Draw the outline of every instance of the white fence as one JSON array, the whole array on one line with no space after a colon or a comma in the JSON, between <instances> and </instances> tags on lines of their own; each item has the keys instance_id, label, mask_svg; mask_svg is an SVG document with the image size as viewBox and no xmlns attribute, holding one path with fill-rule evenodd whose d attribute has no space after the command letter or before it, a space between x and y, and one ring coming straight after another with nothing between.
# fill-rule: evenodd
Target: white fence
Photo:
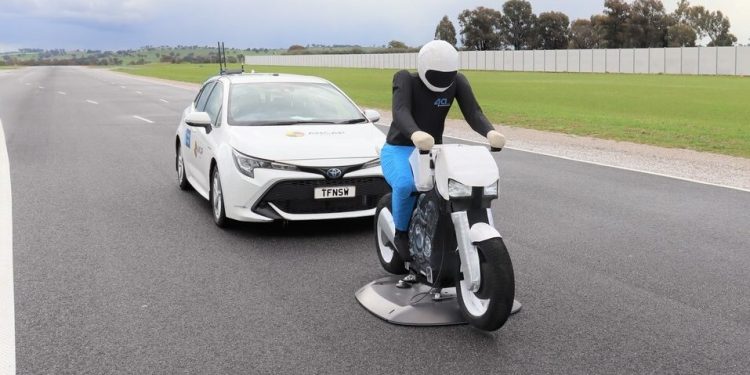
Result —
<instances>
[{"instance_id":1,"label":"white fence","mask_svg":"<svg viewBox=\"0 0 750 375\"><path fill-rule=\"evenodd\" d=\"M478 70L544 72L609 73L716 75L750 75L750 47L700 47L676 48L618 49L570 50L488 51L463 51L459 53L462 70ZM416 53L396 54L305 55L246 56L245 65L338 67L393 69L416 69Z\"/></svg>"}]
</instances>

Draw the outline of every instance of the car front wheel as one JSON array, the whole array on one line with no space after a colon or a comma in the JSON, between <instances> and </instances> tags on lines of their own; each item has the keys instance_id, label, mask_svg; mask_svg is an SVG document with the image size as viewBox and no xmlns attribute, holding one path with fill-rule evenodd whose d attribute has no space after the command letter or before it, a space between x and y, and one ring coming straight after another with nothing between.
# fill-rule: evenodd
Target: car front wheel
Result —
<instances>
[{"instance_id":1,"label":"car front wheel","mask_svg":"<svg viewBox=\"0 0 750 375\"><path fill-rule=\"evenodd\" d=\"M177 177L178 185L181 190L189 190L191 186L187 179L185 171L185 167L183 158L181 154L181 147L177 147L176 154L176 165Z\"/></svg>"},{"instance_id":2,"label":"car front wheel","mask_svg":"<svg viewBox=\"0 0 750 375\"><path fill-rule=\"evenodd\" d=\"M227 227L229 223L226 215L223 196L223 192L218 168L216 166L211 173L211 182L210 201L213 213L213 218L215 223L218 227L225 228Z\"/></svg>"}]
</instances>

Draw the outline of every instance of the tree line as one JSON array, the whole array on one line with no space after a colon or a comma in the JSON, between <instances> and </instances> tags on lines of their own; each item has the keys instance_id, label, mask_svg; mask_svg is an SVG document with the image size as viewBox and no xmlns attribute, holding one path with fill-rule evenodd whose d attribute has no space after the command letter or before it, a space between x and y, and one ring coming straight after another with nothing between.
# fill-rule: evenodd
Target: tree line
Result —
<instances>
[{"instance_id":1,"label":"tree line","mask_svg":"<svg viewBox=\"0 0 750 375\"><path fill-rule=\"evenodd\" d=\"M520 0L507 0L500 10L480 6L474 9L464 9L458 16L460 31L458 35L465 50L536 49L569 49L692 47L700 40L709 39L708 46L730 46L737 42L737 38L729 32L731 24L727 16L720 11L711 11L702 6L690 4L689 0L679 0L675 12L667 13L661 0L636 0L632 2L621 0L605 0L603 13L593 15L588 19L577 19L572 22L565 13L553 11L534 14L530 1ZM456 29L446 14L436 26L435 39L445 40L455 46L458 42Z\"/></svg>"}]
</instances>

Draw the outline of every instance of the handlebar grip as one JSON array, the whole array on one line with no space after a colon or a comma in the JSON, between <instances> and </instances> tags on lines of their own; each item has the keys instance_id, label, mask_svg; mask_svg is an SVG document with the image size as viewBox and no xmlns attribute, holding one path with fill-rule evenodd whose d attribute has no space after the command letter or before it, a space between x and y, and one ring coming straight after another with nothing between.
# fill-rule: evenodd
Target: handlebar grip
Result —
<instances>
[{"instance_id":1,"label":"handlebar grip","mask_svg":"<svg viewBox=\"0 0 750 375\"><path fill-rule=\"evenodd\" d=\"M502 148L500 148L490 147L490 151L493 152L498 152L502 151Z\"/></svg>"}]
</instances>

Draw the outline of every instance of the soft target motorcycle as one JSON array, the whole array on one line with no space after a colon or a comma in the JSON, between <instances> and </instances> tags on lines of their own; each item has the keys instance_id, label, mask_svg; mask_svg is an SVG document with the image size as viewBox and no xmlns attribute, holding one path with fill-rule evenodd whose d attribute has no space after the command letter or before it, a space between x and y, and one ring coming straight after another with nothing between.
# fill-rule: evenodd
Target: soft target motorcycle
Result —
<instances>
[{"instance_id":1,"label":"soft target motorcycle","mask_svg":"<svg viewBox=\"0 0 750 375\"><path fill-rule=\"evenodd\" d=\"M415 150L410 159L418 192L417 203L412 215L409 229L411 262L404 262L394 247L395 227L391 211L391 194L384 196L378 204L375 216L376 246L377 255L383 268L392 274L401 275L410 271L416 275L418 283L429 285L436 296L443 290L454 288L461 312L468 323L481 330L494 331L502 327L510 315L514 304L514 275L511 260L502 238L494 226L491 204L498 196L499 171L493 157L486 146L447 144L434 146L429 152Z\"/></svg>"}]
</instances>

